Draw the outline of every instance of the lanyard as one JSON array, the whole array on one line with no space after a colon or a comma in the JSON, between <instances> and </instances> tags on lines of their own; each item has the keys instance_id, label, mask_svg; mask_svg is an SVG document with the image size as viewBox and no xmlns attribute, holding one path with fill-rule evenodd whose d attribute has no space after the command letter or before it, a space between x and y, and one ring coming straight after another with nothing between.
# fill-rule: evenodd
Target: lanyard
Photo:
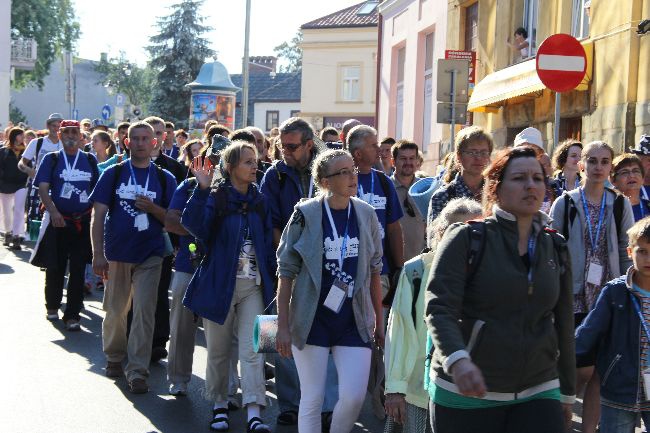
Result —
<instances>
[{"instance_id":1,"label":"lanyard","mask_svg":"<svg viewBox=\"0 0 650 433\"><path fill-rule=\"evenodd\" d=\"M631 298L642 325L644 328L649 342L650 340L650 331L646 322L644 318L637 298L631 292L630 294Z\"/></svg>"},{"instance_id":2,"label":"lanyard","mask_svg":"<svg viewBox=\"0 0 650 433\"><path fill-rule=\"evenodd\" d=\"M603 220L604 220L604 212L606 197L605 190L603 193L598 221L595 239L593 235L591 219L588 208L586 199L584 193L584 189L580 187L580 191L584 209L586 219L588 226L588 230L590 238L592 249L592 255L594 255L597 247L597 243L599 238Z\"/></svg>"},{"instance_id":3,"label":"lanyard","mask_svg":"<svg viewBox=\"0 0 650 433\"><path fill-rule=\"evenodd\" d=\"M173 152L174 148L173 145L172 147L169 151L168 153L167 150L163 148L163 152L166 156L171 157L172 157Z\"/></svg>"},{"instance_id":4,"label":"lanyard","mask_svg":"<svg viewBox=\"0 0 650 433\"><path fill-rule=\"evenodd\" d=\"M528 294L531 295L533 290L533 266L536 247L536 239L534 233L531 233L528 242L529 269L528 270Z\"/></svg>"},{"instance_id":5,"label":"lanyard","mask_svg":"<svg viewBox=\"0 0 650 433\"><path fill-rule=\"evenodd\" d=\"M343 269L343 263L345 255L347 248L348 235L348 231L350 216L350 204L348 204L347 211L347 218L345 228L341 245L341 253L338 261L339 263L339 276ZM330 224L334 238L336 242L339 238L337 230L331 213L327 198L324 198L324 202L326 211Z\"/></svg>"},{"instance_id":6,"label":"lanyard","mask_svg":"<svg viewBox=\"0 0 650 433\"><path fill-rule=\"evenodd\" d=\"M68 176L72 176L72 172L73 172L76 166L79 157L80 151L81 150L77 150L77 152L75 158L71 167L68 161L67 155L65 154L63 149L60 151L62 155L68 174Z\"/></svg>"},{"instance_id":7,"label":"lanyard","mask_svg":"<svg viewBox=\"0 0 650 433\"><path fill-rule=\"evenodd\" d=\"M139 188L139 184L137 182L133 168L130 159L128 165L129 167L132 184ZM144 188L142 195L147 195L148 189L149 180L150 168L151 162L147 169L147 176ZM136 195L138 195L138 191L136 191Z\"/></svg>"},{"instance_id":8,"label":"lanyard","mask_svg":"<svg viewBox=\"0 0 650 433\"><path fill-rule=\"evenodd\" d=\"M370 174L371 180L370 195L370 199L367 203L371 205L372 207L374 200L374 180L375 180L373 171L371 169ZM358 195L361 199L364 193L363 188L360 182L359 181L358 188Z\"/></svg>"},{"instance_id":9,"label":"lanyard","mask_svg":"<svg viewBox=\"0 0 650 433\"><path fill-rule=\"evenodd\" d=\"M310 176L309 186L308 195L306 198L311 198L313 194L313 188L314 184L313 180L313 176ZM299 176L298 183L298 187L300 194L301 197L304 197L304 192L302 187L302 183Z\"/></svg>"}]
</instances>

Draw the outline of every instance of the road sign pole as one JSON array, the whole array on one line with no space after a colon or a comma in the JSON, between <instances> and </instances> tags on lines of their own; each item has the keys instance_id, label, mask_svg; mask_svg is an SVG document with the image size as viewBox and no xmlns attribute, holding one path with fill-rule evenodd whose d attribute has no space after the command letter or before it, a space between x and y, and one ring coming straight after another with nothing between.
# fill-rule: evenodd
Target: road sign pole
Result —
<instances>
[{"instance_id":1,"label":"road sign pole","mask_svg":"<svg viewBox=\"0 0 650 433\"><path fill-rule=\"evenodd\" d=\"M555 115L554 132L554 136L553 149L557 148L559 140L560 119L561 113L560 114L561 100L561 92L555 92Z\"/></svg>"},{"instance_id":2,"label":"road sign pole","mask_svg":"<svg viewBox=\"0 0 650 433\"><path fill-rule=\"evenodd\" d=\"M456 109L455 105L456 99L456 76L457 70L453 67L450 72L451 72L451 113L450 136L450 148L453 149L455 140L455 125Z\"/></svg>"}]
</instances>

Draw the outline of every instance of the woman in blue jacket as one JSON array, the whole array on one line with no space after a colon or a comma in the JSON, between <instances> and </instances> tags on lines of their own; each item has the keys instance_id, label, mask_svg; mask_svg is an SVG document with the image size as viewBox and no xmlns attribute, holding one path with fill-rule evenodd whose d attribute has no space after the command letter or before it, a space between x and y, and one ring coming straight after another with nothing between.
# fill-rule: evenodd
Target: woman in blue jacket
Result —
<instances>
[{"instance_id":1,"label":"woman in blue jacket","mask_svg":"<svg viewBox=\"0 0 650 433\"><path fill-rule=\"evenodd\" d=\"M187 307L203 319L208 355L206 378L206 395L214 401L213 416L209 426L216 431L229 430L228 409L228 378L231 342L235 333L238 337L242 379L242 403L247 407L248 417L247 432L266 433L270 431L260 418L261 407L265 405L265 386L262 355L254 352L252 340L254 320L273 300L273 258L271 221L266 201L255 184L257 168L257 152L255 146L241 141L235 141L226 148L221 155L222 173L225 179L210 191L214 168L208 159L195 158L191 168L199 184L183 211L181 223L197 240L205 254L189 285L183 303Z\"/></svg>"}]
</instances>

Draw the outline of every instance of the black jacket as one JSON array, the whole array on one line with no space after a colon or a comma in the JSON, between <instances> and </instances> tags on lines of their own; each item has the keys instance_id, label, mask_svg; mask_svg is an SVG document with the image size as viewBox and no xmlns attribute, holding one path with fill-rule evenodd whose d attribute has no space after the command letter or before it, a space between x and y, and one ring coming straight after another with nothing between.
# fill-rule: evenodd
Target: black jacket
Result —
<instances>
[{"instance_id":1,"label":"black jacket","mask_svg":"<svg viewBox=\"0 0 650 433\"><path fill-rule=\"evenodd\" d=\"M153 161L153 163L163 169L168 170L175 178L178 185L187 178L188 172L188 168L183 164L168 156L161 152L159 156Z\"/></svg>"},{"instance_id":2,"label":"black jacket","mask_svg":"<svg viewBox=\"0 0 650 433\"><path fill-rule=\"evenodd\" d=\"M11 194L26 186L27 178L28 175L19 170L17 166L21 156L16 156L13 150L7 147L2 147L0 150L0 193L7 194Z\"/></svg>"}]
</instances>

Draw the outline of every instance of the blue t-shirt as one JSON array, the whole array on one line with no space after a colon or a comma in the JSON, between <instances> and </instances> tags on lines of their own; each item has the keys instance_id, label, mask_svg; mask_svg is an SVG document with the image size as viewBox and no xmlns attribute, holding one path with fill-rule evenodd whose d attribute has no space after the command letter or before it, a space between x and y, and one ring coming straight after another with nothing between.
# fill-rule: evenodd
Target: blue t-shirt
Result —
<instances>
[{"instance_id":1,"label":"blue t-shirt","mask_svg":"<svg viewBox=\"0 0 650 433\"><path fill-rule=\"evenodd\" d=\"M161 148L161 152L177 161L180 153L179 147L174 143L171 149L167 149L163 147Z\"/></svg>"},{"instance_id":2,"label":"blue t-shirt","mask_svg":"<svg viewBox=\"0 0 650 433\"><path fill-rule=\"evenodd\" d=\"M174 267L176 271L188 273L194 273L194 269L191 263L189 248L189 244L194 242L194 237L190 235L186 235L182 236L179 236L179 249L175 259L175 263ZM183 181L175 190L169 206L170 211L172 209L183 211L188 200L196 187L196 182L194 177Z\"/></svg>"},{"instance_id":3,"label":"blue t-shirt","mask_svg":"<svg viewBox=\"0 0 650 433\"><path fill-rule=\"evenodd\" d=\"M157 205L168 208L176 186L176 182L172 174L165 170L163 171L167 184L165 188L165 197L160 183L158 169L151 162L148 168L133 167L133 171L137 185L133 183L128 161L126 164L111 166L104 171L90 197L91 201L111 206L111 197L114 196L113 207L107 214L105 221L104 238L104 251L107 260L129 263L141 263L153 255L162 256L164 249L164 242L162 234L163 224L150 214L146 214L147 225L146 230L136 226L136 218L140 212L135 206L136 192L147 195ZM115 182L115 173L120 166L120 179Z\"/></svg>"},{"instance_id":4,"label":"blue t-shirt","mask_svg":"<svg viewBox=\"0 0 650 433\"><path fill-rule=\"evenodd\" d=\"M97 161L93 155L80 151L71 156L62 151L52 152L45 155L40 164L35 179L34 184L45 182L50 184L50 195L58 211L63 214L67 215L86 212L92 205L89 199L95 181L91 161L92 159L96 167Z\"/></svg>"},{"instance_id":5,"label":"blue t-shirt","mask_svg":"<svg viewBox=\"0 0 650 433\"><path fill-rule=\"evenodd\" d=\"M348 222L348 209L339 210L331 209L332 216L338 236L334 235L324 204L322 206L323 248L323 259L322 276L319 302L311 329L307 339L307 344L325 347L341 346L360 347L369 347L369 343L364 343L359 334L355 321L351 297L346 296L340 311L336 313L324 305L325 301L334 282L338 278L353 289L354 281L357 272L359 239L359 232L356 217L352 203L350 203L350 216ZM342 272L339 266L344 235L346 231L346 222L348 226Z\"/></svg>"},{"instance_id":6,"label":"blue t-shirt","mask_svg":"<svg viewBox=\"0 0 650 433\"><path fill-rule=\"evenodd\" d=\"M650 207L648 206L648 202L642 199L639 204L635 205L632 206L633 210L634 218L635 222L645 217L650 216Z\"/></svg>"},{"instance_id":7,"label":"blue t-shirt","mask_svg":"<svg viewBox=\"0 0 650 433\"><path fill-rule=\"evenodd\" d=\"M389 272L387 255L386 251L387 245L385 241L385 233L387 225L398 221L403 215L403 211L396 190L392 181L382 173L372 168L371 173L365 174L358 173L358 198L371 205L375 210L380 224L381 236L384 248L382 275ZM384 191L379 176L384 176L388 187L387 195Z\"/></svg>"}]
</instances>

